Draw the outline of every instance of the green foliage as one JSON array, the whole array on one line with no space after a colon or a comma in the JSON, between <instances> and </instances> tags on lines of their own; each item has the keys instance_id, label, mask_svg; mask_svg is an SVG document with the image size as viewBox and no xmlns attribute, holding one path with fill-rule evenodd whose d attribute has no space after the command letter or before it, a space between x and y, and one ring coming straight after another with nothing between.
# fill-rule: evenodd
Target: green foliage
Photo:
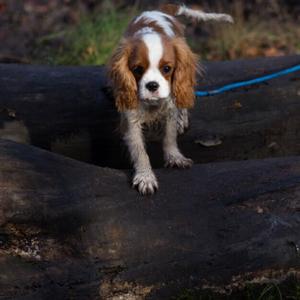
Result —
<instances>
[{"instance_id":1,"label":"green foliage","mask_svg":"<svg viewBox=\"0 0 300 300\"><path fill-rule=\"evenodd\" d=\"M291 277L290 279L279 285L274 283L266 284L247 284L244 289L235 291L231 293L227 294L220 293L216 293L210 290L185 290L181 292L178 296L171 299L172 300L237 300L241 299L246 300L280 300L287 299L300 300L300 285L296 278Z\"/></svg>"},{"instance_id":2,"label":"green foliage","mask_svg":"<svg viewBox=\"0 0 300 300\"><path fill-rule=\"evenodd\" d=\"M266 19L263 15L255 14L246 19L243 12L245 11L244 2L238 1L228 7L224 7L219 10L229 12L234 16L235 24L204 23L198 24L188 22L187 38L193 50L204 60L224 60L250 57L267 56L275 56L296 53L300 53L300 27L287 15L281 19ZM119 40L128 23L138 12L137 6L130 8L117 9L110 1L104 1L101 10L92 14L88 13L82 16L77 25L62 32L54 33L40 39L34 56L35 62L44 63L70 65L95 65L104 64ZM203 34L197 34L197 30L201 29Z\"/></svg>"},{"instance_id":3,"label":"green foliage","mask_svg":"<svg viewBox=\"0 0 300 300\"><path fill-rule=\"evenodd\" d=\"M112 6L107 6L102 12L96 13L92 16L83 16L77 26L66 30L66 31L47 36L40 40L40 47L45 47L46 44L53 41L58 38L63 38L63 43L58 47L50 47L46 54L44 51L42 60L47 60L49 64L62 65L97 65L104 64L107 60L112 51L117 44L122 34L130 20L136 13L136 7L126 10L118 11Z\"/></svg>"}]
</instances>

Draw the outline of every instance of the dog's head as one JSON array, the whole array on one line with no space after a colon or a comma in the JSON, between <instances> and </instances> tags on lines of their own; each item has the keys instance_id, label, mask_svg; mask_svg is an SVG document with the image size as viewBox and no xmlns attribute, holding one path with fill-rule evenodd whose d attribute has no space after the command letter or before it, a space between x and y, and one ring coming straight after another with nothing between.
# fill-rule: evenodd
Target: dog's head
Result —
<instances>
[{"instance_id":1,"label":"dog's head","mask_svg":"<svg viewBox=\"0 0 300 300\"><path fill-rule=\"evenodd\" d=\"M109 64L109 73L112 83L117 107L119 111L135 109L141 105L146 106L157 106L171 98L175 99L175 102L178 108L191 108L194 103L194 90L198 60L197 56L191 51L183 38L179 37L170 38L155 32L150 32L133 37L124 39L114 53Z\"/></svg>"}]
</instances>

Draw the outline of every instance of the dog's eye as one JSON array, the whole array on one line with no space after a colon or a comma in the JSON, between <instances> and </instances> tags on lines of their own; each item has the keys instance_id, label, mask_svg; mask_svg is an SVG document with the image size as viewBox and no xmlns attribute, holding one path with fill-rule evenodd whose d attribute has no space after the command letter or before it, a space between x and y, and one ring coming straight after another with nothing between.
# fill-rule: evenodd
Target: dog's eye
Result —
<instances>
[{"instance_id":1,"label":"dog's eye","mask_svg":"<svg viewBox=\"0 0 300 300\"><path fill-rule=\"evenodd\" d=\"M144 71L144 68L143 67L139 65L140 66L135 66L133 69L133 73L136 75L140 76L143 75Z\"/></svg>"},{"instance_id":2,"label":"dog's eye","mask_svg":"<svg viewBox=\"0 0 300 300\"><path fill-rule=\"evenodd\" d=\"M170 66L166 65L164 67L163 65L162 71L166 74L168 74L171 70L172 68Z\"/></svg>"}]
</instances>

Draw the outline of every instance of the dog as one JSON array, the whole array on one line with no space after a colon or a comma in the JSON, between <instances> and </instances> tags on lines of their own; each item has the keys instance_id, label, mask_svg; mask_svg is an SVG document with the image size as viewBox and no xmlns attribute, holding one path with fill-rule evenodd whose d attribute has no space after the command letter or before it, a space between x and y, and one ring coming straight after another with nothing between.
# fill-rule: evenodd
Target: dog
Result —
<instances>
[{"instance_id":1,"label":"dog","mask_svg":"<svg viewBox=\"0 0 300 300\"><path fill-rule=\"evenodd\" d=\"M184 5L167 4L162 6L157 10L144 12L132 20L118 46L113 53L108 64L108 72L114 96L116 106L121 116L121 124L123 139L128 148L134 168L133 185L142 194L153 194L158 188L158 181L151 167L150 161L145 148L144 139L144 129L158 123L163 124L164 131L163 142L164 161L166 167L188 168L192 166L193 161L182 154L178 147L177 140L177 135L183 133L189 124L187 110L193 107L195 99L194 90L197 72L201 69L198 63L198 56L192 52L184 37L184 26L175 18L181 15L199 21L218 21L233 22L232 16L225 14L209 13L189 8Z\"/></svg>"}]
</instances>

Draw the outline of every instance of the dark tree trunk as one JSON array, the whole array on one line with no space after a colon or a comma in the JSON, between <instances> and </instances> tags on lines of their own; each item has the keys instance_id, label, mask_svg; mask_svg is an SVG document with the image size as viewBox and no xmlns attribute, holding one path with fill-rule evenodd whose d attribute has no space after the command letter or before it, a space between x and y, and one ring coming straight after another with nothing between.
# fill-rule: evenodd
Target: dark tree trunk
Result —
<instances>
[{"instance_id":1,"label":"dark tree trunk","mask_svg":"<svg viewBox=\"0 0 300 300\"><path fill-rule=\"evenodd\" d=\"M0 299L28 300L39 299L122 299L168 299L184 289L210 286L217 289L225 285L231 288L253 278L283 278L287 273L299 274L300 186L300 158L296 156L300 151L300 79L299 72L267 83L214 97L200 98L191 114L191 128L179 141L184 153L196 162L215 162L195 166L189 171L155 169L160 185L160 191L152 197L142 197L129 187L130 172L120 170L129 164L117 131L118 116L106 92L105 71L102 67L52 67L0 65L0 143ZM251 78L300 63L299 56L206 64L207 74L204 80L198 79L201 89L212 88L230 82ZM154 166L161 166L161 144L149 143L149 150ZM115 167L119 170L102 168L57 155L31 146L36 146L71 157L103 166ZM237 160L281 156L290 157L231 162ZM15 143L3 139L10 139L28 144Z\"/></svg>"},{"instance_id":2,"label":"dark tree trunk","mask_svg":"<svg viewBox=\"0 0 300 300\"><path fill-rule=\"evenodd\" d=\"M152 197L142 197L128 187L128 174L122 171L93 166L28 146L0 140L0 299L9 299L166 299L179 293L181 289L214 285L216 289L224 284L241 284L246 279L270 277L299 270L299 258L296 249L299 244L300 217L298 212L300 207L300 158L296 157L198 165L189 170L157 170L161 190Z\"/></svg>"},{"instance_id":3,"label":"dark tree trunk","mask_svg":"<svg viewBox=\"0 0 300 300\"><path fill-rule=\"evenodd\" d=\"M113 100L109 98L105 92L106 87L105 70L100 67L55 67L0 65L0 127L0 137L15 139L78 159L104 166L119 168L129 168L128 158L125 150L122 146L118 132L118 116L113 105ZM193 158L196 163L229 160L257 158L300 154L300 77L299 72L263 84L213 97L198 98L196 107L191 112L191 128L180 140L180 146L187 157ZM204 80L199 78L199 88L203 89L212 88L227 83L251 78L300 63L300 56L298 56L204 64L207 71ZM154 166L162 167L161 143L150 143L149 150ZM210 144L219 145L212 147L202 146Z\"/></svg>"}]
</instances>

